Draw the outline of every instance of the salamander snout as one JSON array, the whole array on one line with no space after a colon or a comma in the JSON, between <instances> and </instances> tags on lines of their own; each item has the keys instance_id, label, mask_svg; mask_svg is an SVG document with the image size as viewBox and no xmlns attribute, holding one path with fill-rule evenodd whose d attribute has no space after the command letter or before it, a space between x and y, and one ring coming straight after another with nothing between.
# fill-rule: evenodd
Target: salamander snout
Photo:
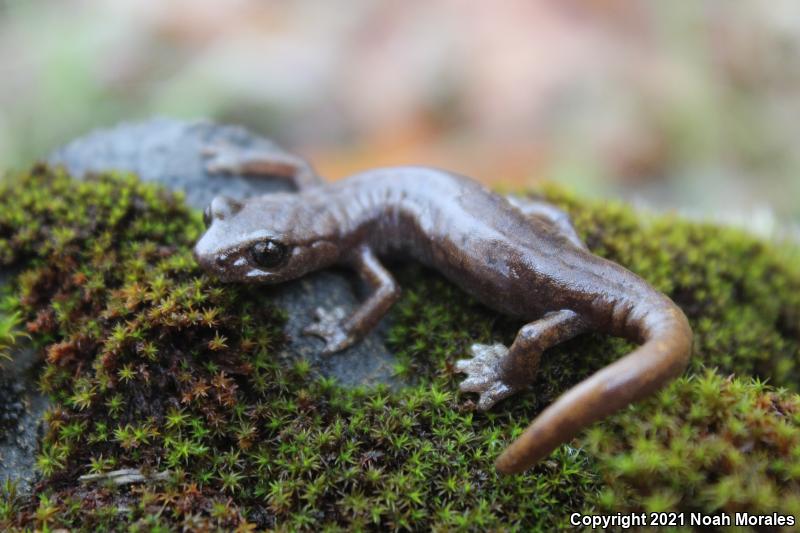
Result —
<instances>
[{"instance_id":1,"label":"salamander snout","mask_svg":"<svg viewBox=\"0 0 800 533\"><path fill-rule=\"evenodd\" d=\"M208 247L206 242L204 242L204 237L194 246L193 254L199 265L206 271L213 271L223 266L220 262L221 257L216 254Z\"/></svg>"},{"instance_id":2,"label":"salamander snout","mask_svg":"<svg viewBox=\"0 0 800 533\"><path fill-rule=\"evenodd\" d=\"M204 211L203 218L207 231L193 249L195 258L203 269L218 275L223 274L230 269L230 254L221 252L226 246L226 233L219 228L212 228L213 222L229 220L235 216L244 206L241 202L226 196L216 196Z\"/></svg>"},{"instance_id":3,"label":"salamander snout","mask_svg":"<svg viewBox=\"0 0 800 533\"><path fill-rule=\"evenodd\" d=\"M213 235L206 234L197 243L193 251L196 260L203 270L212 274L222 281L235 281L238 269L236 263L236 259L233 254L224 252L218 247Z\"/></svg>"}]
</instances>

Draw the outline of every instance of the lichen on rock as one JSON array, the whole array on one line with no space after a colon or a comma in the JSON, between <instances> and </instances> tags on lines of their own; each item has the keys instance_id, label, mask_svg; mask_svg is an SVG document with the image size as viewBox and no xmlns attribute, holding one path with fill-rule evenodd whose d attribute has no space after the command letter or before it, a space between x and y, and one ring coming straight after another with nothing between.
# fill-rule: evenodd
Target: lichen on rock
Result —
<instances>
[{"instance_id":1,"label":"lichen on rock","mask_svg":"<svg viewBox=\"0 0 800 533\"><path fill-rule=\"evenodd\" d=\"M411 264L394 267L405 293L393 310L388 342L399 358L396 371L409 385L345 388L306 363L280 357L286 314L272 302L271 289L221 285L197 269L190 248L202 230L201 217L176 195L128 175L102 174L77 182L62 171L41 167L9 179L0 189L0 265L22 269L14 284L14 303L44 360L39 385L54 399L36 463L42 477L30 496L6 487L0 500L0 527L141 528L232 528L252 524L262 528L328 530L373 529L554 529L568 527L569 513L630 510L787 511L797 509L800 452L797 383L800 348L800 269L785 251L735 230L683 221L673 216L643 216L620 204L592 204L550 187L539 192L569 211L590 249L631 269L671 296L686 311L696 332L695 355L686 376L652 398L592 427L523 476L500 477L491 462L543 407L574 383L631 349L630 343L593 333L546 352L539 376L529 392L507 400L487 414L476 413L472 395L460 393L452 365L472 342L508 341L519 324L493 314L433 272ZM80 476L132 469L151 481L122 485L80 483ZM746 480L756 480L757 491L743 489Z\"/></svg>"}]
</instances>

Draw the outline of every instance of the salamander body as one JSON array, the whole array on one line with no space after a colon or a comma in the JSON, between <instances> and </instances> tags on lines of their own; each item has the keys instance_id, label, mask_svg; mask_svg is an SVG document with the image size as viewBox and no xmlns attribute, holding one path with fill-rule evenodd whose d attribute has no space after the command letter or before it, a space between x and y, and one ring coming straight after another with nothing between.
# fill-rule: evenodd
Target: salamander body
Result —
<instances>
[{"instance_id":1,"label":"salamander body","mask_svg":"<svg viewBox=\"0 0 800 533\"><path fill-rule=\"evenodd\" d=\"M370 296L349 316L341 309L317 309L316 320L304 330L325 340L324 353L335 353L360 340L386 313L399 296L399 287L379 259L392 256L412 258L437 270L489 308L529 322L521 328L511 346L474 344L471 358L457 361L456 369L468 375L460 389L479 394L478 408L483 410L532 384L542 351L589 330L634 340L642 346L579 383L545 409L495 463L505 473L524 471L588 425L652 393L684 370L691 352L692 333L685 315L672 301L625 268L592 254L576 234L566 214L548 203L525 198L500 196L467 177L427 167L401 167L370 170L330 184L320 179L305 161L279 150L263 153L235 153L220 147L209 151L211 171L272 175L293 180L298 192L272 194L238 201L218 196L206 211L207 230L194 249L200 265L226 282L281 283L333 265L351 266L372 289Z\"/></svg>"}]
</instances>

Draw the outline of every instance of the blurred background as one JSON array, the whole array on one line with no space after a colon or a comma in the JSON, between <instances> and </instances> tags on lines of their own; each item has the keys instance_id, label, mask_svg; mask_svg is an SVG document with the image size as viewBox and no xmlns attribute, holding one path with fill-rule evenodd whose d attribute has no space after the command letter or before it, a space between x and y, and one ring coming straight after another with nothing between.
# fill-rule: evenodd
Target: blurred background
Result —
<instances>
[{"instance_id":1,"label":"blurred background","mask_svg":"<svg viewBox=\"0 0 800 533\"><path fill-rule=\"evenodd\" d=\"M243 124L308 157L322 174L333 180L366 167L393 164L427 164L455 170L497 187L513 188L551 179L593 197L622 197L658 209L675 209L700 217L738 222L765 234L800 222L800 29L800 4L795 0L676 0L668 2L613 0L504 1L436 0L425 2L351 0L347 2L242 0L0 0L0 168L21 168L58 145L93 128L154 115L212 119Z\"/></svg>"}]
</instances>

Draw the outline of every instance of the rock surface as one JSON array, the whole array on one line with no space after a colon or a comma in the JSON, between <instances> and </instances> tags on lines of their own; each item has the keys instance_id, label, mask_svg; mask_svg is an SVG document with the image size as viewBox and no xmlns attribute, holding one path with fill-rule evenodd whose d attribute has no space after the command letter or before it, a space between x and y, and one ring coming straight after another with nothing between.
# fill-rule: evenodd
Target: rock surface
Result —
<instances>
[{"instance_id":1,"label":"rock surface","mask_svg":"<svg viewBox=\"0 0 800 533\"><path fill-rule=\"evenodd\" d=\"M124 123L109 129L99 130L77 139L57 150L47 158L48 163L63 165L77 178L88 173L115 170L137 173L142 180L159 182L172 190L184 191L188 205L202 210L219 193L238 199L288 189L288 185L281 181L255 177L212 175L206 172L202 148L221 142L249 149L270 146L271 142L240 127L219 125L206 121L187 122L160 118L136 123ZM285 330L290 339L283 355L286 359L302 358L309 361L321 374L334 377L345 385L398 384L392 376L394 359L383 342L387 326L384 322L361 343L341 353L326 357L321 356L322 340L301 335L301 329L309 323L317 306L329 308L339 305L352 310L357 304L358 281L347 272L325 271L274 288L274 302L288 314ZM21 346L14 355L14 363L6 363L0 382L0 417L8 412L9 424L0 423L0 480L10 477L27 486L32 481L39 422L47 404L47 399L36 390L35 353ZM0 271L0 286L5 281Z\"/></svg>"},{"instance_id":2,"label":"rock surface","mask_svg":"<svg viewBox=\"0 0 800 533\"><path fill-rule=\"evenodd\" d=\"M42 416L48 405L47 397L37 391L37 367L38 359L35 351L21 340L11 353L13 361L0 361L0 481L9 478L18 480L23 491L28 488L34 477L35 456ZM0 272L0 286L7 283L8 273Z\"/></svg>"},{"instance_id":3,"label":"rock surface","mask_svg":"<svg viewBox=\"0 0 800 533\"><path fill-rule=\"evenodd\" d=\"M91 172L118 170L136 173L142 180L158 182L173 190L184 191L188 205L202 210L216 195L223 194L238 199L290 188L284 181L256 177L213 175L206 172L202 149L221 143L249 149L271 146L272 142L236 126L218 125L208 121L188 122L162 118L142 122L121 124L109 129L96 131L73 141L53 153L48 159L50 163L63 165L76 177ZM394 383L392 376L393 357L383 343L385 324L374 331L361 343L343 352L324 358L319 355L322 345L322 340L301 335L301 331L313 318L312 312L318 306L329 308L340 305L350 310L357 304L355 277L343 272L327 271L314 274L296 282L275 287L275 302L289 314L285 332L290 336L286 356L291 358L298 357L308 360L325 375L336 377L341 383L351 385L382 383Z\"/></svg>"}]
</instances>

